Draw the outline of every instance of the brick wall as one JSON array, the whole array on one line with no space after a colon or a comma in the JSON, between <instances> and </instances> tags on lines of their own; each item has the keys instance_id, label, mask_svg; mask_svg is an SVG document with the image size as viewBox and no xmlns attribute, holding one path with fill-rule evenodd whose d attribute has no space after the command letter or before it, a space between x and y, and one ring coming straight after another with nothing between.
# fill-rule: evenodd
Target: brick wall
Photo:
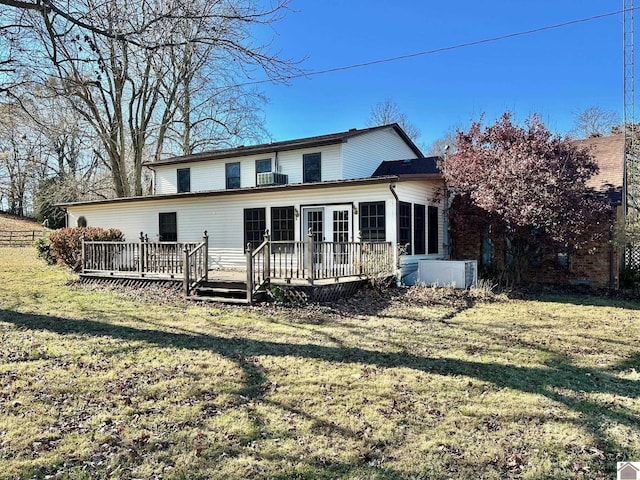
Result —
<instances>
[{"instance_id":1,"label":"brick wall","mask_svg":"<svg viewBox=\"0 0 640 480\"><path fill-rule=\"evenodd\" d=\"M612 241L611 230L611 222L592 226L591 231L600 230L602 241L589 244L580 250L569 255L567 266L561 263L557 252L545 252L526 274L527 280L534 283L554 284L558 285L577 284L591 285L595 288L618 288L620 258L621 252ZM491 222L492 266L482 266L482 244L483 230L486 231L487 225L480 222L472 222L464 226L458 225L452 218L450 235L453 259L474 259L478 261L479 271L490 275L492 270L502 269L506 261L504 229L498 222ZM618 223L622 218L621 207L617 207L615 213ZM610 285L610 275L613 274L613 285Z\"/></svg>"}]
</instances>

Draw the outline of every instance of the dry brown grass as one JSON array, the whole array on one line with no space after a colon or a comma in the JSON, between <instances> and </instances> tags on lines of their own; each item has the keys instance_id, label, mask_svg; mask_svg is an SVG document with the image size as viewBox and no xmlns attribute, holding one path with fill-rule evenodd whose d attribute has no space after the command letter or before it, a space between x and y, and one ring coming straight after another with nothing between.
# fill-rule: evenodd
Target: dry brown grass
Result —
<instances>
[{"instance_id":1,"label":"dry brown grass","mask_svg":"<svg viewBox=\"0 0 640 480\"><path fill-rule=\"evenodd\" d=\"M34 220L22 217L18 217L4 213L0 213L0 231L15 231L46 230L42 225Z\"/></svg>"},{"instance_id":2,"label":"dry brown grass","mask_svg":"<svg viewBox=\"0 0 640 480\"><path fill-rule=\"evenodd\" d=\"M37 262L32 249L0 249L0 478L81 480L108 479L374 479L615 479L616 461L640 459L640 308L637 303L587 296L547 296L537 300L478 301L451 291L423 288L390 299L369 294L367 311L349 304L301 309L254 307L237 308L187 304L179 300L160 302L126 297L120 293L69 286L69 271Z\"/></svg>"}]
</instances>

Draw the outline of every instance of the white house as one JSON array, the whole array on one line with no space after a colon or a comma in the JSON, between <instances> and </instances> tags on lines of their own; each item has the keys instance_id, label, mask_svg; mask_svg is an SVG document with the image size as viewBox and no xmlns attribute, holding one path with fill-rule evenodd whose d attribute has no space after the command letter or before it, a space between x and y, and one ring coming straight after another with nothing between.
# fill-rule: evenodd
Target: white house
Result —
<instances>
[{"instance_id":1,"label":"white house","mask_svg":"<svg viewBox=\"0 0 640 480\"><path fill-rule=\"evenodd\" d=\"M419 258L444 258L447 252L442 193L443 181L433 158L424 158L421 152L397 124L280 142L205 152L146 164L154 173L154 195L66 204L68 226L84 225L121 229L127 240L136 240L143 231L151 240L187 242L200 239L204 230L209 232L209 269L241 268L245 266L245 252L248 245L255 247L262 241L265 230L269 230L273 241L305 241L309 231L315 241L337 242L384 241L407 247L402 257L403 275L409 281Z\"/></svg>"}]
</instances>

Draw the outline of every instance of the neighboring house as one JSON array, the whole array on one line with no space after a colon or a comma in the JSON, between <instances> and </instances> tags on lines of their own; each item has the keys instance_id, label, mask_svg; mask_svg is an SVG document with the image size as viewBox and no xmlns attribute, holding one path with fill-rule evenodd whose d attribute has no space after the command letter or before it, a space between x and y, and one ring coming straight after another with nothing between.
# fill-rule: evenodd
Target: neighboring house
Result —
<instances>
[{"instance_id":1,"label":"neighboring house","mask_svg":"<svg viewBox=\"0 0 640 480\"><path fill-rule=\"evenodd\" d=\"M397 124L300 139L200 153L146 164L154 172L154 195L66 204L68 226L84 225L121 229L127 240L135 241L143 231L153 241L191 242L200 239L204 230L209 231L209 268L244 268L246 247L254 248L261 243L267 229L273 241L304 241L310 231L315 241L339 242L386 241L405 247L407 255L402 260L407 275L415 267L418 258L441 258L446 254L443 203L438 194L443 188L442 176L435 167L435 158L427 159Z\"/></svg>"},{"instance_id":2,"label":"neighboring house","mask_svg":"<svg viewBox=\"0 0 640 480\"><path fill-rule=\"evenodd\" d=\"M589 148L599 167L599 172L590 179L587 186L612 206L612 214L609 222L601 225L594 225L593 229L599 229L603 240L595 244L588 245L580 251L567 255L562 252L547 257L538 265L531 268L529 280L542 283L565 284L584 284L601 288L618 288L622 249L618 248L614 240L615 231L624 221L624 169L625 147L623 134L614 136L589 138L575 141L577 145ZM463 231L451 231L452 257L462 259L477 259L480 267L490 270L492 266L506 261L507 256L504 237L499 228L487 228L475 230L466 227Z\"/></svg>"}]
</instances>

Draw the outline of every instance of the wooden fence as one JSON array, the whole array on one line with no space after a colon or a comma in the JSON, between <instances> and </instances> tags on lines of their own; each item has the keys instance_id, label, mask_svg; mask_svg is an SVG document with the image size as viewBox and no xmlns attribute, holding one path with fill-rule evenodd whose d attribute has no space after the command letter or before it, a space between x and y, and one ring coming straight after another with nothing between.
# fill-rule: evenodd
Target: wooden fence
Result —
<instances>
[{"instance_id":1,"label":"wooden fence","mask_svg":"<svg viewBox=\"0 0 640 480\"><path fill-rule=\"evenodd\" d=\"M35 240L43 235L45 231L39 230L26 230L24 231L0 231L0 246L31 246Z\"/></svg>"}]
</instances>

